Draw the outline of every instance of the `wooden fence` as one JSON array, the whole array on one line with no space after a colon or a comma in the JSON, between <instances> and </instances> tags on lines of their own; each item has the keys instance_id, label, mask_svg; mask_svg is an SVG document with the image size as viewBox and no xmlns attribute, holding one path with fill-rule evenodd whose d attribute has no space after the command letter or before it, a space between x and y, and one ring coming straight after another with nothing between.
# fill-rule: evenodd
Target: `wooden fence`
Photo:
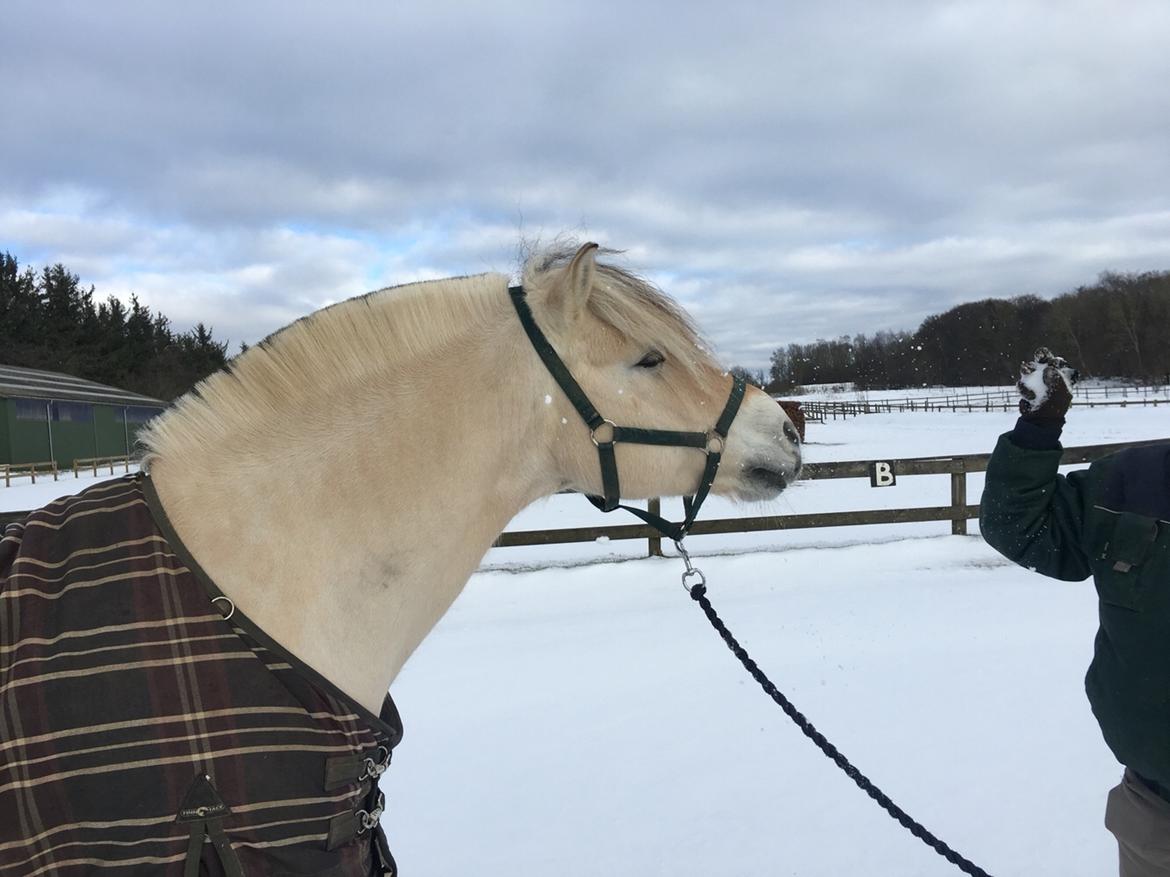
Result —
<instances>
[{"instance_id":1,"label":"wooden fence","mask_svg":"<svg viewBox=\"0 0 1170 877\"><path fill-rule=\"evenodd\" d=\"M1019 397L1014 391L1004 390L931 397L865 400L801 400L802 408L809 420L843 419L864 414L916 412L1007 412L1017 410ZM1086 391L1076 390L1072 407L1121 407L1170 405L1170 390L1164 387L1151 388L1090 388Z\"/></svg>"},{"instance_id":2,"label":"wooden fence","mask_svg":"<svg viewBox=\"0 0 1170 877\"><path fill-rule=\"evenodd\" d=\"M866 510L809 514L697 520L689 532L694 535L738 533L845 526L941 521L950 521L952 534L966 535L968 519L978 518L980 505L968 503L966 474L985 470L991 454L978 454L876 461L850 461L807 464L802 471L802 479L871 478L876 463L886 464L895 476L926 475L950 475L951 501L947 506ZM525 546L639 539L647 541L650 556L661 556L660 535L646 524L621 525L504 532L494 543L495 547ZM1124 448L1170 442L1165 439L1064 448L1062 464L1087 463Z\"/></svg>"},{"instance_id":3,"label":"wooden fence","mask_svg":"<svg viewBox=\"0 0 1170 877\"><path fill-rule=\"evenodd\" d=\"M801 479L871 478L876 463L886 464L895 476L928 475L949 475L951 485L951 503L946 506L865 510L806 514L698 520L689 531L695 535L737 533L846 526L942 521L950 521L952 534L967 534L967 520L978 517L980 506L968 502L966 474L985 471L990 454L976 454L870 461L848 461L805 464ZM500 547L580 543L602 540L647 540L650 555L661 555L659 534L644 523L541 530L509 531L500 535L493 546ZM1062 464L1088 463L1121 449L1170 442L1164 439L1064 448ZM29 512L0 512L0 527L23 519ZM651 510L658 513L657 500L651 500Z\"/></svg>"},{"instance_id":4,"label":"wooden fence","mask_svg":"<svg viewBox=\"0 0 1170 877\"><path fill-rule=\"evenodd\" d=\"M75 459L73 463L74 478L78 478L82 469L92 469L93 476L97 477L99 467L105 469L108 465L111 476L115 474L115 466L122 466L124 471L128 474L131 465L136 465L137 461L126 455L111 456Z\"/></svg>"},{"instance_id":5,"label":"wooden fence","mask_svg":"<svg viewBox=\"0 0 1170 877\"><path fill-rule=\"evenodd\" d=\"M40 462L13 464L0 464L0 472L3 476L5 487L10 487L12 478L31 477L31 483L35 484L38 472L52 475L54 481L58 480L58 469L55 461Z\"/></svg>"}]
</instances>

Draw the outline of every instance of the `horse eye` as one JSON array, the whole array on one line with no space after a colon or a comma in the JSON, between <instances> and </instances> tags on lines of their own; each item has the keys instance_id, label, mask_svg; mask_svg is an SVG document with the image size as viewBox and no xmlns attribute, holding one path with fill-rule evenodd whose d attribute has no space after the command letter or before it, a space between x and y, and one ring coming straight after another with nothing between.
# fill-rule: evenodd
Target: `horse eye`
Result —
<instances>
[{"instance_id":1,"label":"horse eye","mask_svg":"<svg viewBox=\"0 0 1170 877\"><path fill-rule=\"evenodd\" d=\"M654 368L660 365L665 361L665 357L658 350L650 350L636 365L636 367L649 369Z\"/></svg>"}]
</instances>

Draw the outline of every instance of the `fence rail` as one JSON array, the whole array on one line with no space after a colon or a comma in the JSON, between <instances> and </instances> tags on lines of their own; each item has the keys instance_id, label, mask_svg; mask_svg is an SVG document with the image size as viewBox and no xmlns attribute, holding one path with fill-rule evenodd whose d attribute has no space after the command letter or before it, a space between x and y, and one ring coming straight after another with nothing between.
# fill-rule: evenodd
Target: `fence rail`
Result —
<instances>
[{"instance_id":1,"label":"fence rail","mask_svg":"<svg viewBox=\"0 0 1170 877\"><path fill-rule=\"evenodd\" d=\"M23 477L31 477L31 483L35 484L38 471L42 471L53 476L54 481L58 480L58 469L56 461L48 461L44 462L37 462L14 464L0 464L0 472L4 476L5 487L10 486L12 478Z\"/></svg>"},{"instance_id":2,"label":"fence rail","mask_svg":"<svg viewBox=\"0 0 1170 877\"><path fill-rule=\"evenodd\" d=\"M973 402L981 405L986 399L996 403L1013 402L1019 398L1015 386L983 386L966 388L947 388L948 392L931 395L920 395L870 400L875 404L887 402L897 405L917 404L920 410L923 403L929 403L932 411L937 406L949 409L952 404ZM1102 386L1079 383L1071 389L1075 400L1088 401L1102 401L1133 400L1145 397L1159 396L1164 402L1170 400L1170 380L1162 384L1129 384L1117 386ZM852 390L861 398L842 400L848 402L866 402L868 390Z\"/></svg>"},{"instance_id":3,"label":"fence rail","mask_svg":"<svg viewBox=\"0 0 1170 877\"><path fill-rule=\"evenodd\" d=\"M698 520L689 531L694 535L703 535L846 526L944 521L951 521L953 535L967 534L967 521L979 516L979 505L967 502L967 474L986 470L991 454L975 454L884 460L897 476L949 474L951 481L951 502L949 506L864 510L808 514ZM621 525L504 532L494 543L494 547L526 546L589 542L603 539L613 541L639 539L648 541L648 555L661 556L659 533L646 524ZM802 479L870 478L874 461L807 463L802 472ZM1169 438L1153 440L1065 448L1060 463L1067 465L1091 462L1121 449L1170 442Z\"/></svg>"},{"instance_id":4,"label":"fence rail","mask_svg":"<svg viewBox=\"0 0 1170 877\"><path fill-rule=\"evenodd\" d=\"M111 476L115 474L115 465L124 466L124 471L128 473L132 464L137 462L127 455L110 456L75 459L73 463L74 478L78 478L82 469L92 469L92 474L97 477L99 466L103 469L108 465Z\"/></svg>"},{"instance_id":5,"label":"fence rail","mask_svg":"<svg viewBox=\"0 0 1170 877\"><path fill-rule=\"evenodd\" d=\"M928 412L970 412L1015 411L1018 406L1018 395L1006 393L1002 396L986 393L966 396L932 397L879 400L801 400L802 408L810 421L844 418L877 413ZM1128 396L1078 396L1072 403L1073 407L1120 407L1170 405L1170 395L1163 388L1147 394L1134 393Z\"/></svg>"}]
</instances>

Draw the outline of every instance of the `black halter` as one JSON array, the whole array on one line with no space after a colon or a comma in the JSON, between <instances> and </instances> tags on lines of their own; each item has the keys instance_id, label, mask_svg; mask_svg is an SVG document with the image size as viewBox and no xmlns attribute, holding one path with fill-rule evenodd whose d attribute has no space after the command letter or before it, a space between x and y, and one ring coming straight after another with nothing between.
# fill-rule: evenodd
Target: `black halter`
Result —
<instances>
[{"instance_id":1,"label":"black halter","mask_svg":"<svg viewBox=\"0 0 1170 877\"><path fill-rule=\"evenodd\" d=\"M709 433L649 429L619 426L599 414L535 321L523 287L510 287L509 292L521 322L537 353L590 430L591 439L598 449L605 498L593 496L586 497L601 511L608 512L620 508L632 513L671 539L681 541L692 524L715 479L729 430L745 393L745 381L735 375L729 398L713 430ZM685 521L674 523L641 509L620 504L620 490L614 445L619 442L654 445L691 447L705 451L707 462L698 488L693 496L684 497Z\"/></svg>"}]
</instances>

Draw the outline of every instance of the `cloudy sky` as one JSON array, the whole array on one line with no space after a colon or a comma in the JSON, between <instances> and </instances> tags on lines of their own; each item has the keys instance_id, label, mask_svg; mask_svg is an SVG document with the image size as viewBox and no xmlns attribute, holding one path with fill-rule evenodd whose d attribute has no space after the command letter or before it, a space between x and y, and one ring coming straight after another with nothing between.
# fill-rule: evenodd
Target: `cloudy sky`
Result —
<instances>
[{"instance_id":1,"label":"cloudy sky","mask_svg":"<svg viewBox=\"0 0 1170 877\"><path fill-rule=\"evenodd\" d=\"M103 296L136 294L183 329L203 320L235 349L322 305L377 287L430 277L515 269L519 241L567 233L625 250L624 263L652 277L691 309L728 362L766 368L771 350L788 342L916 326L925 315L973 298L1034 293L1047 297L1093 281L1099 272L1170 269L1170 4L1162 0L927 2L855 0L807 2L553 2L414 0L299 2L95 3L5 0L0 32L0 248L33 265L62 261Z\"/></svg>"}]
</instances>

